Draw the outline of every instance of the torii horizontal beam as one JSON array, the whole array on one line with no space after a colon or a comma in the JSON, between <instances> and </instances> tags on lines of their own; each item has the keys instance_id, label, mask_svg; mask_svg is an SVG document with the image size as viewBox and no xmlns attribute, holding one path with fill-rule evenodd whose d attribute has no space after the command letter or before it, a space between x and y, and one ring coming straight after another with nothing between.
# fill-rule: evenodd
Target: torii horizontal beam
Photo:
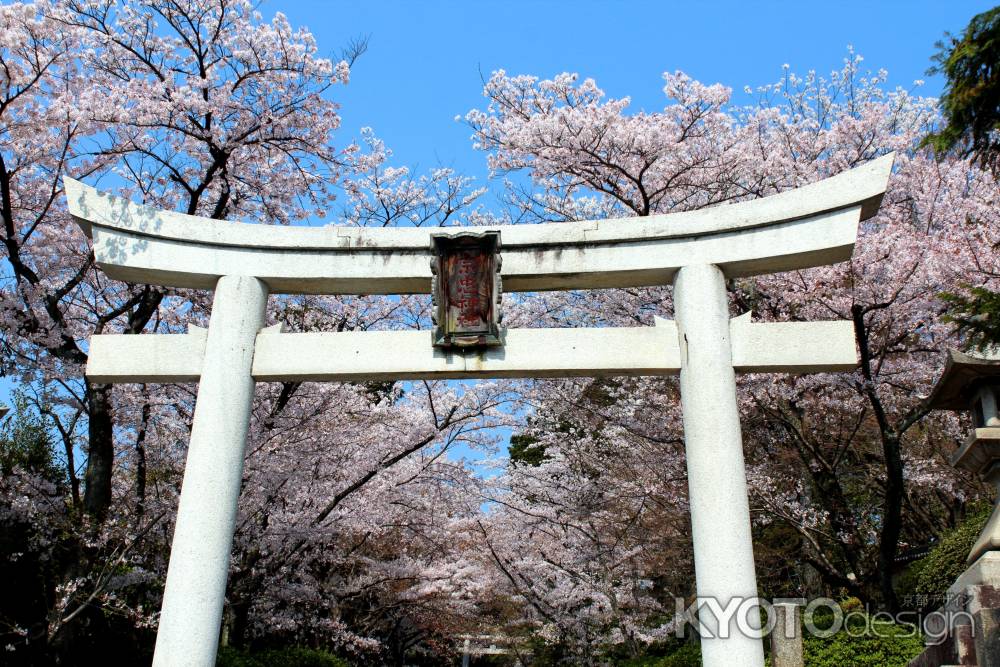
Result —
<instances>
[{"instance_id":1,"label":"torii horizontal beam","mask_svg":"<svg viewBox=\"0 0 1000 667\"><path fill-rule=\"evenodd\" d=\"M428 331L384 331L321 333L282 333L273 328L263 330L256 337L252 374L255 381L380 381L385 380L611 376L651 376L674 375L680 371L681 362L676 323L658 318L654 327L508 330L506 346L478 351L450 352L430 346ZM738 372L773 372L810 373L854 370L857 360L852 323L836 321L779 323L751 323L748 315L731 320L733 367ZM192 328L189 334L141 335L98 335L91 338L87 377L93 382L109 383L174 382L196 382L200 378L207 335L206 329Z\"/></svg>"},{"instance_id":2,"label":"torii horizontal beam","mask_svg":"<svg viewBox=\"0 0 1000 667\"><path fill-rule=\"evenodd\" d=\"M894 156L889 155L827 179L766 198L688 212L633 218L548 224L499 226L503 241L502 277L505 291L527 291L669 285L679 267L698 264L717 265L728 278L827 265L849 259L855 243L858 221L873 216L881 201ZM288 227L227 222L154 209L103 193L72 179L64 179L70 213L92 238L97 264L112 278L171 287L212 289L222 275L252 275L267 283L270 293L386 294L429 293L431 281L428 253L430 234L441 228Z\"/></svg>"}]
</instances>

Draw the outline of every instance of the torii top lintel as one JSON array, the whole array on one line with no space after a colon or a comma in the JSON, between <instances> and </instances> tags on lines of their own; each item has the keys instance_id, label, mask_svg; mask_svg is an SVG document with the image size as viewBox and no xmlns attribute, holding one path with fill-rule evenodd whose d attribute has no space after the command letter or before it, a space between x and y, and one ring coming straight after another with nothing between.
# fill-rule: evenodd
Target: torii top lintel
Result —
<instances>
[{"instance_id":1,"label":"torii top lintel","mask_svg":"<svg viewBox=\"0 0 1000 667\"><path fill-rule=\"evenodd\" d=\"M505 291L519 291L627 287L669 284L678 268L694 264L715 264L729 277L779 272L835 263L850 258L856 239L858 222L875 215L885 191L894 156L888 155L810 185L761 199L693 211L646 217L546 224L500 226L503 240L503 278ZM427 293L430 289L429 236L442 228L289 227L219 221L151 208L105 194L67 177L65 187L70 212L92 239L97 264L110 276L132 282L174 287L212 289L222 275L250 275L266 281L272 293L382 294Z\"/></svg>"}]
</instances>

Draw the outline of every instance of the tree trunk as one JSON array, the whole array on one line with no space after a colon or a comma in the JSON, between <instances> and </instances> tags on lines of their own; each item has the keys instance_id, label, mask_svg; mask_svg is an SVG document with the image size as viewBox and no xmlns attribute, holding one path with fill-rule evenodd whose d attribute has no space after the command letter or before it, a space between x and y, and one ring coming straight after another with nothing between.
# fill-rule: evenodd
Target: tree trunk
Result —
<instances>
[{"instance_id":1,"label":"tree trunk","mask_svg":"<svg viewBox=\"0 0 1000 667\"><path fill-rule=\"evenodd\" d=\"M88 436L89 444L87 465L84 477L85 481L84 508L96 521L103 522L112 501L112 479L114 456L112 385L91 383L85 380L86 398L88 410ZM164 293L145 285L137 307L129 313L125 334L136 334L141 332L156 312Z\"/></svg>"},{"instance_id":2,"label":"tree trunk","mask_svg":"<svg viewBox=\"0 0 1000 667\"><path fill-rule=\"evenodd\" d=\"M145 511L147 466L146 459L145 442L150 414L150 407L149 402L145 401L141 410L141 419L135 442L136 461L135 478L136 510L137 519L141 520ZM142 384L142 390L145 395L146 386Z\"/></svg>"},{"instance_id":3,"label":"tree trunk","mask_svg":"<svg viewBox=\"0 0 1000 667\"><path fill-rule=\"evenodd\" d=\"M879 553L879 583L885 606L892 613L898 612L898 603L893 586L892 577L892 568L898 552L898 545L901 528L901 514L904 488L903 467L901 459L899 438L892 434L883 434L883 447L887 476L883 522L880 538Z\"/></svg>"},{"instance_id":4,"label":"tree trunk","mask_svg":"<svg viewBox=\"0 0 1000 667\"><path fill-rule=\"evenodd\" d=\"M87 465L85 473L85 490L83 502L84 508L90 515L99 521L103 520L111 503L112 493L112 473L114 457L112 399L112 386L105 384L93 384L85 382L88 412L88 433L89 447Z\"/></svg>"}]
</instances>

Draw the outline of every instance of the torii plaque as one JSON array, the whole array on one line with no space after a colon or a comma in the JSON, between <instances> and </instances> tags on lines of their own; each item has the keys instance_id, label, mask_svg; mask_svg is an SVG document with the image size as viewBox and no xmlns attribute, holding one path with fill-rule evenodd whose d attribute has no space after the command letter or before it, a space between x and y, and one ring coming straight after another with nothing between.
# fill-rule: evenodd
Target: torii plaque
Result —
<instances>
[{"instance_id":1,"label":"torii plaque","mask_svg":"<svg viewBox=\"0 0 1000 667\"><path fill-rule=\"evenodd\" d=\"M500 231L475 232L464 231L456 234L432 234L431 243L432 296L434 301L432 312L434 326L433 345L445 348L469 348L503 345L503 332L500 326L500 302L502 297L500 245Z\"/></svg>"},{"instance_id":2,"label":"torii plaque","mask_svg":"<svg viewBox=\"0 0 1000 667\"><path fill-rule=\"evenodd\" d=\"M69 178L65 184L70 213L92 238L97 265L113 278L168 287L215 289L209 328L171 335L94 335L86 374L92 382L200 382L156 644L154 666L210 666L215 663L254 382L680 374L697 589L699 598L754 598L757 592L734 372L828 372L854 369L857 359L851 322L750 323L749 314L730 320L725 279L828 265L851 258L859 222L876 214L894 159L889 155L814 184L759 200L688 212L637 218L499 227L504 242L502 276L505 291L522 291L674 285L676 323L657 318L653 327L574 329L511 329L502 346L444 350L434 346L428 331L288 333L262 328L268 293L394 294L431 292L431 229L413 228L281 227L224 222L153 209L104 194ZM708 667L763 666L762 641L740 634L732 617L725 638L708 622L715 637L702 639L702 659Z\"/></svg>"}]
</instances>

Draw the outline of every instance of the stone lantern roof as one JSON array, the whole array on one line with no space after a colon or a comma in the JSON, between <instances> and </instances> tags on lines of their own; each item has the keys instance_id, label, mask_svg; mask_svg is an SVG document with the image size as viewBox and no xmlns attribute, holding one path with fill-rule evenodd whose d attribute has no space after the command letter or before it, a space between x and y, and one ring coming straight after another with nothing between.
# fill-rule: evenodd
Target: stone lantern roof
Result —
<instances>
[{"instance_id":1,"label":"stone lantern roof","mask_svg":"<svg viewBox=\"0 0 1000 667\"><path fill-rule=\"evenodd\" d=\"M990 377L1000 379L1000 350L993 349L978 356L974 356L954 350L949 350L945 369L935 385L928 400L931 409L957 410L971 410L977 386Z\"/></svg>"},{"instance_id":2,"label":"stone lantern roof","mask_svg":"<svg viewBox=\"0 0 1000 667\"><path fill-rule=\"evenodd\" d=\"M1000 482L1000 425L998 421L998 386L1000 382L1000 351L993 348L978 357L949 349L946 366L927 400L932 409L971 411L973 415L973 431L951 457L951 464L957 468L970 471L985 479Z\"/></svg>"}]
</instances>

